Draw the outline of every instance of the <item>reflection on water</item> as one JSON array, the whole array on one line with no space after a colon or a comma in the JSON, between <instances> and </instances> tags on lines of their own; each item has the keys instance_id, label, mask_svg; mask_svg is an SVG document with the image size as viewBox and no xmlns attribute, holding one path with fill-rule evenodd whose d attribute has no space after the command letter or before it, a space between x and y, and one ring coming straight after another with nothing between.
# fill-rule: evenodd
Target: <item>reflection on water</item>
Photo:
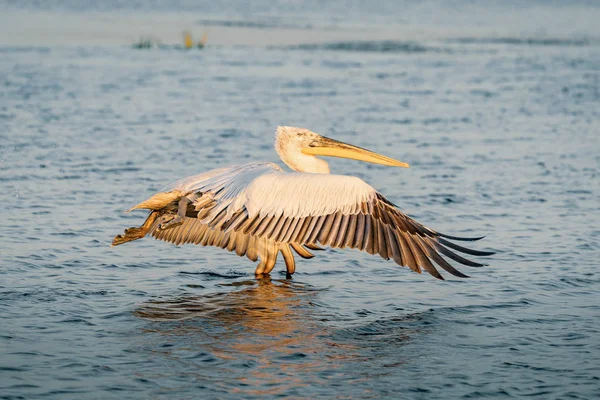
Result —
<instances>
[{"instance_id":1,"label":"reflection on water","mask_svg":"<svg viewBox=\"0 0 600 400\"><path fill-rule=\"evenodd\" d=\"M323 372L338 360L343 361L356 356L351 346L345 345L342 352L341 347L323 337L330 335L329 329L319 322L319 312L313 302L321 290L287 280L273 281L267 277L259 280L241 281L220 285L234 289L233 291L153 301L144 304L134 313L139 317L158 322L181 321L177 324L155 324L149 333L156 333L185 341L190 349L195 347L194 354L200 351L204 359L223 368L219 376L236 376L237 386L233 391L253 395L288 393L292 389L302 386L302 372ZM178 351L169 353L170 358L180 354L181 346L174 346ZM196 371L205 379L212 375ZM244 367L244 373L240 375L240 366Z\"/></svg>"},{"instance_id":2,"label":"reflection on water","mask_svg":"<svg viewBox=\"0 0 600 400\"><path fill-rule=\"evenodd\" d=\"M310 304L310 298L314 297L319 290L287 280L273 282L269 276L264 278L225 283L218 286L235 288L240 287L245 289L203 295L179 297L178 298L147 302L136 311L136 315L142 318L158 321L167 320L183 320L191 318L214 318L222 321L231 322L247 321L252 324L256 321L269 320L285 317L292 317L293 313L289 309L298 307L302 304L306 305Z\"/></svg>"},{"instance_id":3,"label":"reflection on water","mask_svg":"<svg viewBox=\"0 0 600 400\"><path fill-rule=\"evenodd\" d=\"M297 395L302 393L302 388L318 384L329 385L331 379L338 379L356 368L356 363L371 363L380 349L392 353L418 331L400 329L377 322L366 326L337 329L327 325L328 315L317 303L319 295L324 291L305 284L284 280L273 280L267 277L259 280L245 280L219 285L224 289L233 289L232 291L182 297L146 302L135 311L135 315L152 323L142 336L145 343L151 343L148 351L162 354L171 362L184 363L194 381L213 384L229 392L249 396L276 395ZM353 373L353 381L366 383L370 378ZM386 342L392 346L384 350L378 333L392 340ZM396 359L386 367L399 368L403 359ZM175 370L185 369L179 364Z\"/></svg>"}]
</instances>

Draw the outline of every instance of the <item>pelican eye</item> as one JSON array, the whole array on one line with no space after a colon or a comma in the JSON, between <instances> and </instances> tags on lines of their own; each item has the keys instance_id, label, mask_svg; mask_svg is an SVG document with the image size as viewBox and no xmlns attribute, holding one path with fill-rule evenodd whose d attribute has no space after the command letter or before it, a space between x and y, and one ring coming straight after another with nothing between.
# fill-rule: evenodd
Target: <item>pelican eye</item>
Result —
<instances>
[{"instance_id":1,"label":"pelican eye","mask_svg":"<svg viewBox=\"0 0 600 400\"><path fill-rule=\"evenodd\" d=\"M309 143L309 147L318 147L319 145L318 141L312 141Z\"/></svg>"}]
</instances>

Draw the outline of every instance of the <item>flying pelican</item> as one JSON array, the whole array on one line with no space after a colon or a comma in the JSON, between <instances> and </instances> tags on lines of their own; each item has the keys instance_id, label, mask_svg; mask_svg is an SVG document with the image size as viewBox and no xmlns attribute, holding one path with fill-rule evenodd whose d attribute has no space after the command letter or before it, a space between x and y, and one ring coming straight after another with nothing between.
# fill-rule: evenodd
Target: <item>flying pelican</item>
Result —
<instances>
[{"instance_id":1,"label":"flying pelican","mask_svg":"<svg viewBox=\"0 0 600 400\"><path fill-rule=\"evenodd\" d=\"M260 260L255 271L257 277L270 273L274 267L279 253L283 256L289 279L295 271L295 262L292 249L303 258L315 257L309 250L322 250L321 245L336 248L354 248L389 259L418 273L423 269L438 279L444 279L434 266L432 261L454 276L467 277L447 262L441 254L461 264L474 267L484 266L461 256L453 251L478 256L487 256L495 253L474 250L460 246L449 240L475 241L483 237L466 238L447 235L431 229L411 219L372 187L355 176L331 175L328 163L316 156L342 157L389 166L409 168L408 164L364 149L328 138L302 128L279 126L276 131L274 147L281 159L293 172L285 172L276 164L268 162L255 162L216 169L201 174L180 179L128 210L147 209L151 211L142 226L126 229L124 235L115 236L113 246L142 238L150 233L154 238L178 245L188 243L215 246L247 256L252 261Z\"/></svg>"}]
</instances>

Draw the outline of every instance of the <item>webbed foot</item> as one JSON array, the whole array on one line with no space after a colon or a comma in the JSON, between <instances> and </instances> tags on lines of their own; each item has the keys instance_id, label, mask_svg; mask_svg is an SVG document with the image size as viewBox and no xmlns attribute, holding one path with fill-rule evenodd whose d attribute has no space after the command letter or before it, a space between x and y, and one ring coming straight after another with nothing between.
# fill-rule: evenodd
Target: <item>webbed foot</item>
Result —
<instances>
[{"instance_id":1,"label":"webbed foot","mask_svg":"<svg viewBox=\"0 0 600 400\"><path fill-rule=\"evenodd\" d=\"M191 201L186 197L184 197L179 200L178 205L178 210L177 214L173 215L174 214L165 215L162 217L162 221L158 228L161 230L165 230L182 224L186 215L187 206Z\"/></svg>"},{"instance_id":2,"label":"webbed foot","mask_svg":"<svg viewBox=\"0 0 600 400\"><path fill-rule=\"evenodd\" d=\"M183 218L180 217L182 216L176 215L166 215L168 216L163 216L163 222L159 225L159 229L161 230L165 230L179 225L183 223Z\"/></svg>"},{"instance_id":3,"label":"webbed foot","mask_svg":"<svg viewBox=\"0 0 600 400\"><path fill-rule=\"evenodd\" d=\"M132 227L125 229L124 234L115 236L113 240L111 245L115 246L131 241L143 238L148 232L151 226L154 222L158 216L158 212L153 212L149 214L149 215L143 225L139 227Z\"/></svg>"}]
</instances>

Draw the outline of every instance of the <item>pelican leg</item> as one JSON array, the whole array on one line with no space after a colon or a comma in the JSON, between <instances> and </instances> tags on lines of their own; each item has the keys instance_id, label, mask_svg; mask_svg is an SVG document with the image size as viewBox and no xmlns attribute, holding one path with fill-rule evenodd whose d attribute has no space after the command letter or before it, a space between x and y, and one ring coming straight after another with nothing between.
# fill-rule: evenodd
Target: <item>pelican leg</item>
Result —
<instances>
[{"instance_id":1,"label":"pelican leg","mask_svg":"<svg viewBox=\"0 0 600 400\"><path fill-rule=\"evenodd\" d=\"M295 271L295 260L292 253L289 245L287 244L284 244L280 245L279 250L281 253L284 259L286 266L286 279L291 279Z\"/></svg>"},{"instance_id":2,"label":"pelican leg","mask_svg":"<svg viewBox=\"0 0 600 400\"><path fill-rule=\"evenodd\" d=\"M111 245L111 246L115 246L131 241L143 238L148 232L155 221L158 217L159 213L153 210L149 215L144 223L139 227L133 227L125 229L124 235L119 235L115 236Z\"/></svg>"},{"instance_id":3,"label":"pelican leg","mask_svg":"<svg viewBox=\"0 0 600 400\"><path fill-rule=\"evenodd\" d=\"M179 200L177 214L173 215L173 214L163 216L163 222L159 225L160 230L165 230L182 224L187 211L187 206L192 202L186 197L184 197Z\"/></svg>"}]
</instances>

